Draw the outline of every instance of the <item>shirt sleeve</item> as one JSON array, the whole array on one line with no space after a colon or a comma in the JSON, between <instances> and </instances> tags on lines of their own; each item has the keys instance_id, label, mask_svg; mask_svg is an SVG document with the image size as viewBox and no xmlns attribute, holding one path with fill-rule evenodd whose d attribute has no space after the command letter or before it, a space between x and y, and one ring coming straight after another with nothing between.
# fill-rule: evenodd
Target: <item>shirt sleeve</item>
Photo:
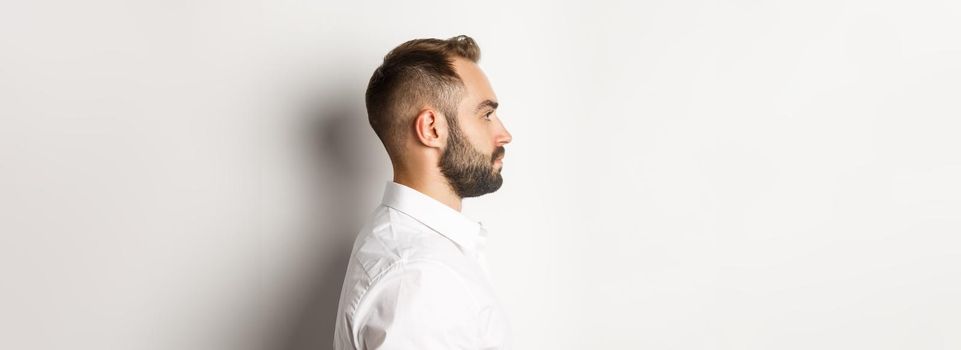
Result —
<instances>
[{"instance_id":1,"label":"shirt sleeve","mask_svg":"<svg viewBox=\"0 0 961 350\"><path fill-rule=\"evenodd\" d=\"M358 349L375 350L449 350L454 349L475 350L480 329L478 321L481 310L462 277L441 262L401 262L374 283L364 298L365 307L355 316L358 342Z\"/></svg>"}]
</instances>

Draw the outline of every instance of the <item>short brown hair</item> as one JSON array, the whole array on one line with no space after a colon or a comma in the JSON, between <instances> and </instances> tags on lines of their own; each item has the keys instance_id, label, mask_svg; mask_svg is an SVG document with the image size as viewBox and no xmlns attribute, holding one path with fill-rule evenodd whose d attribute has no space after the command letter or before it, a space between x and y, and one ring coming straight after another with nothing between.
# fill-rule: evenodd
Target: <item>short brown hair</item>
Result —
<instances>
[{"instance_id":1,"label":"short brown hair","mask_svg":"<svg viewBox=\"0 0 961 350\"><path fill-rule=\"evenodd\" d=\"M461 57L477 63L480 58L480 49L473 39L465 35L460 35L445 40L432 38L410 40L396 47L385 56L382 63L374 72L367 87L365 99L370 124L392 158L401 150L405 131L412 119L425 104L440 110L449 121L455 117L464 86L453 65L454 57Z\"/></svg>"}]
</instances>

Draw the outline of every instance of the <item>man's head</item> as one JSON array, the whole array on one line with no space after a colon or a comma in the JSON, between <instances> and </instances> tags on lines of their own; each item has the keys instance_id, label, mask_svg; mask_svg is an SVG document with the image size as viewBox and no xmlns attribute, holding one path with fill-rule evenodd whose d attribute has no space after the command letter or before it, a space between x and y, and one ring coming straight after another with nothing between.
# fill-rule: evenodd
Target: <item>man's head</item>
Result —
<instances>
[{"instance_id":1,"label":"man's head","mask_svg":"<svg viewBox=\"0 0 961 350\"><path fill-rule=\"evenodd\" d=\"M463 198L478 196L496 191L502 185L501 168L505 150L503 146L511 141L511 136L496 115L497 100L488 80L478 65L481 51L473 39L462 35L445 40L437 39L418 39L405 42L388 53L371 78L365 96L370 125L384 144L395 170L418 173L438 171L457 195Z\"/></svg>"}]
</instances>

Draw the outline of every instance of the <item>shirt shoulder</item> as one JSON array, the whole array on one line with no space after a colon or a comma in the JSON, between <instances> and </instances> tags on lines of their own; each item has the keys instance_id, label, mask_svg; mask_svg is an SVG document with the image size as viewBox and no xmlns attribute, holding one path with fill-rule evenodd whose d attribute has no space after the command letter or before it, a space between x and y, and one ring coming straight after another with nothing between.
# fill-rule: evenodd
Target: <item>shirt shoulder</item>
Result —
<instances>
[{"instance_id":1,"label":"shirt shoulder","mask_svg":"<svg viewBox=\"0 0 961 350\"><path fill-rule=\"evenodd\" d=\"M382 204L373 211L358 235L353 246L342 288L335 327L335 349L473 349L485 344L504 344L507 335L506 320L496 307L476 262L463 253L455 242L400 210ZM501 348L493 345L485 348Z\"/></svg>"},{"instance_id":2,"label":"shirt shoulder","mask_svg":"<svg viewBox=\"0 0 961 350\"><path fill-rule=\"evenodd\" d=\"M462 276L445 264L430 260L403 262L386 271L367 292L356 309L353 321L355 331L354 338L359 349L474 349L479 341L481 330L486 328L480 324L483 308Z\"/></svg>"},{"instance_id":3,"label":"shirt shoulder","mask_svg":"<svg viewBox=\"0 0 961 350\"><path fill-rule=\"evenodd\" d=\"M398 263L407 263L417 261L421 261L445 264L456 270L460 268L463 263L464 256L455 243L403 212L393 208L381 205L372 214L368 223L356 239L351 257L351 263L358 265L370 279L376 278Z\"/></svg>"},{"instance_id":4,"label":"shirt shoulder","mask_svg":"<svg viewBox=\"0 0 961 350\"><path fill-rule=\"evenodd\" d=\"M371 215L367 223L357 236L349 259L342 292L340 309L345 317L352 317L361 301L371 288L375 286L382 277L391 270L412 269L429 264L441 265L458 272L469 271L470 267L463 254L453 242L424 225L415 219L396 209L381 205Z\"/></svg>"}]
</instances>

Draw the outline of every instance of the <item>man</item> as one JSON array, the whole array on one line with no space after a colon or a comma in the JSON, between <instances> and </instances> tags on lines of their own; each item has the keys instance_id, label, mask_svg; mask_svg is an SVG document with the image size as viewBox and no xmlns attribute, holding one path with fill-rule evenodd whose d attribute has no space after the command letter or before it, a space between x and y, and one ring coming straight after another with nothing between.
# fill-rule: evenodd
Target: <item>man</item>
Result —
<instances>
[{"instance_id":1,"label":"man","mask_svg":"<svg viewBox=\"0 0 961 350\"><path fill-rule=\"evenodd\" d=\"M502 185L502 159L511 136L496 114L498 102L487 78L477 64L481 53L474 40L465 35L446 39L419 39L406 42L389 52L371 78L365 95L369 122L386 149L393 166L394 180L387 182L381 205L377 207L354 243L338 307L334 343L334 350L359 349L372 350L507 349L510 345L510 329L505 314L490 285L484 254L487 233L484 226L461 213L462 199L494 192Z\"/></svg>"}]
</instances>

